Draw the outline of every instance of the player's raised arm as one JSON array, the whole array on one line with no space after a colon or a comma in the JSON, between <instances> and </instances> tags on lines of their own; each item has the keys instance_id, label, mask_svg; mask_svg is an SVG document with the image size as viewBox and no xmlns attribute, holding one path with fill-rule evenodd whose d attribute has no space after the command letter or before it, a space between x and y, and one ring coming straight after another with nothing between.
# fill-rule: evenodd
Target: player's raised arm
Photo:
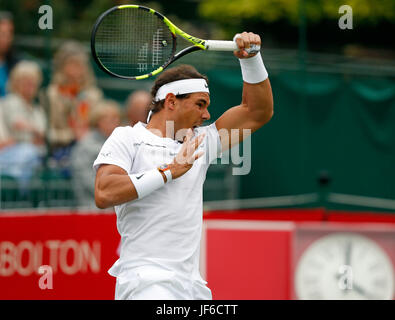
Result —
<instances>
[{"instance_id":1,"label":"player's raised arm","mask_svg":"<svg viewBox=\"0 0 395 320\"><path fill-rule=\"evenodd\" d=\"M258 34L244 32L235 36L238 47L241 50L233 52L240 60L243 82L243 91L241 104L228 110L215 122L221 138L222 152L246 138L243 134L243 129L250 129L252 133L257 130L269 121L273 114L273 99L271 87L266 69L263 63L260 51L256 54L248 54L246 50L253 45L261 45L261 40ZM231 135L231 129L239 129L239 140L237 141L230 139ZM223 138L226 133L227 139Z\"/></svg>"}]
</instances>

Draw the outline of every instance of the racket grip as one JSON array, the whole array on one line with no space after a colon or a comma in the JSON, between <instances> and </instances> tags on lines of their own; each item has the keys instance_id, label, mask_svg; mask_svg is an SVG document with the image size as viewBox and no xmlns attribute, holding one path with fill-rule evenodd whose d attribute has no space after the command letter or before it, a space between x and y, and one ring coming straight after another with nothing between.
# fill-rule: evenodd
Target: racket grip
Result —
<instances>
[{"instance_id":1,"label":"racket grip","mask_svg":"<svg viewBox=\"0 0 395 320\"><path fill-rule=\"evenodd\" d=\"M207 40L206 39L205 44L207 50L218 51L234 51L239 49L236 43L237 42L232 41L214 40ZM246 48L247 53L255 53L260 51L260 46L258 45L253 44L250 48Z\"/></svg>"},{"instance_id":2,"label":"racket grip","mask_svg":"<svg viewBox=\"0 0 395 320\"><path fill-rule=\"evenodd\" d=\"M218 51L233 51L238 50L237 44L233 41L213 40L209 40L205 41L206 48L207 50Z\"/></svg>"}]
</instances>

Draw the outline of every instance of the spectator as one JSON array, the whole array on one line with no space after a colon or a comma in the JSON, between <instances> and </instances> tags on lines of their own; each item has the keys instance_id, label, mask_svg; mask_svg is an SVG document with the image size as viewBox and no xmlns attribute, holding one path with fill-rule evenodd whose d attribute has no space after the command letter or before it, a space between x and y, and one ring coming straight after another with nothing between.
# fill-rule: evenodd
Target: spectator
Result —
<instances>
[{"instance_id":1,"label":"spectator","mask_svg":"<svg viewBox=\"0 0 395 320\"><path fill-rule=\"evenodd\" d=\"M5 126L6 131L15 143L10 144L2 149L0 153L0 164L2 168L2 173L12 176L18 179L22 190L26 190L27 186L34 171L40 164L40 159L45 154L44 138L44 134L46 126L46 120L44 112L41 107L34 103L37 93L42 81L42 74L40 68L35 62L25 61L20 61L12 70L10 74L9 85L10 93L2 100L2 116Z\"/></svg>"},{"instance_id":2,"label":"spectator","mask_svg":"<svg viewBox=\"0 0 395 320\"><path fill-rule=\"evenodd\" d=\"M35 104L34 100L36 99L38 91L42 81L42 74L39 66L35 62L25 61L20 61L12 70L10 76L9 85L10 93L3 99L3 116L8 130L16 142L24 142L31 143L43 148L44 146L44 136L46 125L46 119L45 114L41 106Z\"/></svg>"},{"instance_id":3,"label":"spectator","mask_svg":"<svg viewBox=\"0 0 395 320\"><path fill-rule=\"evenodd\" d=\"M54 58L52 79L47 91L49 119L49 140L52 156L55 161L60 162L67 161L72 147L77 140L81 139L88 129L89 125L89 114L92 110L102 98L102 91L96 87L93 71L90 65L89 58L83 46L76 42L70 41L63 44L55 54Z\"/></svg>"},{"instance_id":4,"label":"spectator","mask_svg":"<svg viewBox=\"0 0 395 320\"><path fill-rule=\"evenodd\" d=\"M104 100L90 113L90 131L80 140L79 140L73 149L71 155L71 160L73 187L78 206L89 207L95 207L94 194L95 173L92 169L92 164L96 158L103 144L115 128L120 125L120 108L118 104L110 100Z\"/></svg>"},{"instance_id":5,"label":"spectator","mask_svg":"<svg viewBox=\"0 0 395 320\"><path fill-rule=\"evenodd\" d=\"M6 92L6 87L10 71L16 63L18 59L12 46L14 37L14 25L12 15L11 13L2 11L0 14L0 97L5 96Z\"/></svg>"},{"instance_id":6,"label":"spectator","mask_svg":"<svg viewBox=\"0 0 395 320\"><path fill-rule=\"evenodd\" d=\"M126 119L127 125L133 126L140 121L147 124L147 119L149 111L151 106L152 98L150 93L146 91L140 90L132 93L129 96L126 103Z\"/></svg>"}]
</instances>

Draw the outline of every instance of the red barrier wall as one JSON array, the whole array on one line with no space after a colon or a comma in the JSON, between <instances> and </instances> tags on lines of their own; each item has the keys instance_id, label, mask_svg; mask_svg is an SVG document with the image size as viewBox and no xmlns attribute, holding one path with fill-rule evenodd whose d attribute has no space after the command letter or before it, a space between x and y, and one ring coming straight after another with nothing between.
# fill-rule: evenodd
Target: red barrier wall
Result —
<instances>
[{"instance_id":1,"label":"red barrier wall","mask_svg":"<svg viewBox=\"0 0 395 320\"><path fill-rule=\"evenodd\" d=\"M201 256L203 260L201 270L211 288L214 299L222 300L227 299L290 299L291 249L292 241L293 223L285 222L272 222L248 220L207 220L203 232L203 248Z\"/></svg>"},{"instance_id":2,"label":"red barrier wall","mask_svg":"<svg viewBox=\"0 0 395 320\"><path fill-rule=\"evenodd\" d=\"M115 282L113 277L108 275L107 271L117 258L116 251L120 238L115 227L116 219L115 214L94 214L84 215L63 213L65 214L50 214L34 216L0 216L0 299L113 299ZM51 265L53 272L53 289L42 290L39 286L39 278L46 274L38 274L38 268L42 265Z\"/></svg>"},{"instance_id":3,"label":"red barrier wall","mask_svg":"<svg viewBox=\"0 0 395 320\"><path fill-rule=\"evenodd\" d=\"M106 272L117 259L117 250L120 238L116 229L116 214L65 212L51 211L44 214L32 212L0 214L0 299L113 299L115 279ZM278 209L270 210L217 211L205 213L202 243L202 256L201 271L212 291L214 299L292 299L292 271L291 266L292 234L295 225L300 222L337 221L380 222L395 224L395 215L383 215L368 213L326 213L321 209ZM47 274L38 274L38 268L43 265L50 265L53 272L53 289L41 289L39 283Z\"/></svg>"}]
</instances>

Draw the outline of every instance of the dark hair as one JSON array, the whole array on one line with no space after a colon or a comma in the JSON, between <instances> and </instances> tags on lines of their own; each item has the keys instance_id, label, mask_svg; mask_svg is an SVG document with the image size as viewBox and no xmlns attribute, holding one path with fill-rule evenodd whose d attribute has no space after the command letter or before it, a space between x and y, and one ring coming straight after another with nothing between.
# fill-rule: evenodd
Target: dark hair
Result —
<instances>
[{"instance_id":1,"label":"dark hair","mask_svg":"<svg viewBox=\"0 0 395 320\"><path fill-rule=\"evenodd\" d=\"M208 84L207 76L200 74L193 66L189 65L179 65L179 66L169 69L160 74L156 80L151 90L151 94L153 99L155 98L156 94L160 87L168 83L175 81L187 79L197 79L201 78L206 80ZM162 109L164 105L164 100L159 100L161 101L156 102L152 99L151 109L152 113L156 113ZM182 94L180 95L176 95L176 98L181 99L189 98L189 94Z\"/></svg>"}]
</instances>

